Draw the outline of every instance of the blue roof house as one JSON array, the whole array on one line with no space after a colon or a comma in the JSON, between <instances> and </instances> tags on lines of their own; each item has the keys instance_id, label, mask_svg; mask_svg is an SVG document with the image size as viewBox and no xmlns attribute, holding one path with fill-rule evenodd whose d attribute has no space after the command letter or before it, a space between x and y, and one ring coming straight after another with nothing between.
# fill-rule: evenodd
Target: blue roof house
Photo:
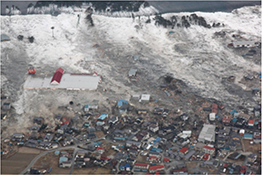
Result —
<instances>
[{"instance_id":1,"label":"blue roof house","mask_svg":"<svg viewBox=\"0 0 262 175\"><path fill-rule=\"evenodd\" d=\"M98 120L102 120L102 121L106 119L108 116L108 114L101 114L98 118Z\"/></svg>"},{"instance_id":2,"label":"blue roof house","mask_svg":"<svg viewBox=\"0 0 262 175\"><path fill-rule=\"evenodd\" d=\"M119 107L122 107L123 105L128 103L128 101L120 99L119 99L117 103L118 108Z\"/></svg>"}]
</instances>

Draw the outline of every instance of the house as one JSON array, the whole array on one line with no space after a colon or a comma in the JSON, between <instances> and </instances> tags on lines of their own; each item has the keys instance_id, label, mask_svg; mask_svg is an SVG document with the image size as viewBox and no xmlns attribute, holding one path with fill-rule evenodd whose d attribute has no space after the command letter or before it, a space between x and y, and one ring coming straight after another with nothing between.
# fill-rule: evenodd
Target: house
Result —
<instances>
[{"instance_id":1,"label":"house","mask_svg":"<svg viewBox=\"0 0 262 175\"><path fill-rule=\"evenodd\" d=\"M206 153L205 153L202 159L206 161L210 159L210 155Z\"/></svg>"},{"instance_id":2,"label":"house","mask_svg":"<svg viewBox=\"0 0 262 175\"><path fill-rule=\"evenodd\" d=\"M163 158L163 162L168 163L170 162L170 159L168 158Z\"/></svg>"},{"instance_id":3,"label":"house","mask_svg":"<svg viewBox=\"0 0 262 175\"><path fill-rule=\"evenodd\" d=\"M34 132L38 132L39 129L41 129L37 126L32 126L31 128L30 126L30 131Z\"/></svg>"},{"instance_id":4,"label":"house","mask_svg":"<svg viewBox=\"0 0 262 175\"><path fill-rule=\"evenodd\" d=\"M134 77L136 76L137 70L137 69L132 68L130 69L128 74L129 78Z\"/></svg>"},{"instance_id":5,"label":"house","mask_svg":"<svg viewBox=\"0 0 262 175\"><path fill-rule=\"evenodd\" d=\"M43 140L43 141L50 142L51 142L52 138L53 140L53 135L48 133L49 134L46 134Z\"/></svg>"},{"instance_id":6,"label":"house","mask_svg":"<svg viewBox=\"0 0 262 175\"><path fill-rule=\"evenodd\" d=\"M180 148L179 153L180 155L184 155L188 153L188 148L185 148L185 147L181 149Z\"/></svg>"},{"instance_id":7,"label":"house","mask_svg":"<svg viewBox=\"0 0 262 175\"><path fill-rule=\"evenodd\" d=\"M10 37L9 36L5 34L1 34L1 42L8 41L10 41Z\"/></svg>"},{"instance_id":8,"label":"house","mask_svg":"<svg viewBox=\"0 0 262 175\"><path fill-rule=\"evenodd\" d=\"M254 41L233 41L233 47L236 48L247 47L247 48L251 47L255 47L256 46Z\"/></svg>"},{"instance_id":9,"label":"house","mask_svg":"<svg viewBox=\"0 0 262 175\"><path fill-rule=\"evenodd\" d=\"M149 164L141 163L136 162L134 165L134 169L146 169L147 170L149 166Z\"/></svg>"},{"instance_id":10,"label":"house","mask_svg":"<svg viewBox=\"0 0 262 175\"><path fill-rule=\"evenodd\" d=\"M239 145L240 145L241 141L241 136L237 134L233 134L231 137L231 141L232 140L234 144Z\"/></svg>"},{"instance_id":11,"label":"house","mask_svg":"<svg viewBox=\"0 0 262 175\"><path fill-rule=\"evenodd\" d=\"M11 103L3 103L2 108L2 110L10 110L11 108Z\"/></svg>"},{"instance_id":12,"label":"house","mask_svg":"<svg viewBox=\"0 0 262 175\"><path fill-rule=\"evenodd\" d=\"M107 119L108 115L106 114L101 114L98 118L97 120L100 121L105 121Z\"/></svg>"},{"instance_id":13,"label":"house","mask_svg":"<svg viewBox=\"0 0 262 175\"><path fill-rule=\"evenodd\" d=\"M128 104L128 101L121 99L119 99L117 103L117 107L119 108L123 106L124 104Z\"/></svg>"},{"instance_id":14,"label":"house","mask_svg":"<svg viewBox=\"0 0 262 175\"><path fill-rule=\"evenodd\" d=\"M158 125L154 124L151 124L148 128L149 130L155 133L159 130L159 129Z\"/></svg>"},{"instance_id":15,"label":"house","mask_svg":"<svg viewBox=\"0 0 262 175\"><path fill-rule=\"evenodd\" d=\"M249 120L248 122L248 126L251 127L255 126L254 125L254 120Z\"/></svg>"},{"instance_id":16,"label":"house","mask_svg":"<svg viewBox=\"0 0 262 175\"><path fill-rule=\"evenodd\" d=\"M98 154L103 154L105 151L103 147L97 146L99 147L97 147L95 152L100 153Z\"/></svg>"},{"instance_id":17,"label":"house","mask_svg":"<svg viewBox=\"0 0 262 175\"><path fill-rule=\"evenodd\" d=\"M261 133L259 132L254 132L253 137L254 144L255 143L261 143Z\"/></svg>"},{"instance_id":18,"label":"house","mask_svg":"<svg viewBox=\"0 0 262 175\"><path fill-rule=\"evenodd\" d=\"M160 158L156 156L149 156L148 158L147 156L147 161L152 162L159 162L160 160Z\"/></svg>"},{"instance_id":19,"label":"house","mask_svg":"<svg viewBox=\"0 0 262 175\"><path fill-rule=\"evenodd\" d=\"M204 146L203 149L204 152L210 155L213 155L215 151L215 148L213 147L208 146Z\"/></svg>"},{"instance_id":20,"label":"house","mask_svg":"<svg viewBox=\"0 0 262 175\"><path fill-rule=\"evenodd\" d=\"M194 155L196 151L192 150L190 151L185 155L184 160L188 160L189 159Z\"/></svg>"},{"instance_id":21,"label":"house","mask_svg":"<svg viewBox=\"0 0 262 175\"><path fill-rule=\"evenodd\" d=\"M199 166L206 168L213 169L214 167L213 166L213 162L211 161L206 161L200 164L202 165Z\"/></svg>"},{"instance_id":22,"label":"house","mask_svg":"<svg viewBox=\"0 0 262 175\"><path fill-rule=\"evenodd\" d=\"M255 153L250 154L247 158L247 162L250 164L253 164L257 159L257 154Z\"/></svg>"},{"instance_id":23,"label":"house","mask_svg":"<svg viewBox=\"0 0 262 175\"><path fill-rule=\"evenodd\" d=\"M216 126L215 125L205 124L204 125L199 135L198 140L198 141L203 142L207 141L212 142L216 141L215 140L215 130Z\"/></svg>"},{"instance_id":24,"label":"house","mask_svg":"<svg viewBox=\"0 0 262 175\"><path fill-rule=\"evenodd\" d=\"M70 168L72 163L71 161L65 161L63 162L59 165L61 168Z\"/></svg>"},{"instance_id":25,"label":"house","mask_svg":"<svg viewBox=\"0 0 262 175\"><path fill-rule=\"evenodd\" d=\"M141 114L147 114L147 110L145 109L138 109L137 113L140 115Z\"/></svg>"},{"instance_id":26,"label":"house","mask_svg":"<svg viewBox=\"0 0 262 175\"><path fill-rule=\"evenodd\" d=\"M160 171L165 169L164 165L153 165L155 166L150 166L149 169L150 174L151 173L156 173L154 172Z\"/></svg>"},{"instance_id":27,"label":"house","mask_svg":"<svg viewBox=\"0 0 262 175\"><path fill-rule=\"evenodd\" d=\"M11 140L14 141L16 141L21 142L24 137L24 134L20 133L14 133Z\"/></svg>"},{"instance_id":28,"label":"house","mask_svg":"<svg viewBox=\"0 0 262 175\"><path fill-rule=\"evenodd\" d=\"M245 134L245 130L244 129L240 129L239 133L240 135L244 135Z\"/></svg>"},{"instance_id":29,"label":"house","mask_svg":"<svg viewBox=\"0 0 262 175\"><path fill-rule=\"evenodd\" d=\"M89 104L84 106L84 111L86 112L90 112L88 111L93 110L98 109L98 105L91 105Z\"/></svg>"},{"instance_id":30,"label":"house","mask_svg":"<svg viewBox=\"0 0 262 175\"><path fill-rule=\"evenodd\" d=\"M29 139L25 144L25 146L33 148L36 148L38 145L38 141L36 140Z\"/></svg>"},{"instance_id":31,"label":"house","mask_svg":"<svg viewBox=\"0 0 262 175\"><path fill-rule=\"evenodd\" d=\"M141 142L134 141L128 140L126 142L126 147L132 147L132 145L134 145L138 148L142 147L141 146Z\"/></svg>"},{"instance_id":32,"label":"house","mask_svg":"<svg viewBox=\"0 0 262 175\"><path fill-rule=\"evenodd\" d=\"M118 116L113 116L115 117L111 117L108 122L110 124L114 124L118 122Z\"/></svg>"},{"instance_id":33,"label":"house","mask_svg":"<svg viewBox=\"0 0 262 175\"><path fill-rule=\"evenodd\" d=\"M191 137L192 131L188 130L189 131L183 131L181 132L189 138Z\"/></svg>"},{"instance_id":34,"label":"house","mask_svg":"<svg viewBox=\"0 0 262 175\"><path fill-rule=\"evenodd\" d=\"M200 142L199 142L195 145L194 149L197 151L202 151L204 146L205 146L205 144Z\"/></svg>"},{"instance_id":35,"label":"house","mask_svg":"<svg viewBox=\"0 0 262 175\"><path fill-rule=\"evenodd\" d=\"M229 125L231 120L231 118L226 116L224 117L223 117L222 121L225 125Z\"/></svg>"},{"instance_id":36,"label":"house","mask_svg":"<svg viewBox=\"0 0 262 175\"><path fill-rule=\"evenodd\" d=\"M218 134L221 135L223 135L228 136L230 132L230 128L228 127L224 127L224 128L219 130Z\"/></svg>"},{"instance_id":37,"label":"house","mask_svg":"<svg viewBox=\"0 0 262 175\"><path fill-rule=\"evenodd\" d=\"M149 102L150 98L150 94L142 94L141 97L140 101L143 102Z\"/></svg>"},{"instance_id":38,"label":"house","mask_svg":"<svg viewBox=\"0 0 262 175\"><path fill-rule=\"evenodd\" d=\"M43 117L34 117L33 122L34 123L39 124L37 125L42 125L44 121Z\"/></svg>"},{"instance_id":39,"label":"house","mask_svg":"<svg viewBox=\"0 0 262 175\"><path fill-rule=\"evenodd\" d=\"M223 135L218 135L217 140L217 145L219 148L223 148L227 140L227 136Z\"/></svg>"},{"instance_id":40,"label":"house","mask_svg":"<svg viewBox=\"0 0 262 175\"><path fill-rule=\"evenodd\" d=\"M217 113L218 105L214 103L212 105L212 113L215 113L216 116Z\"/></svg>"},{"instance_id":41,"label":"house","mask_svg":"<svg viewBox=\"0 0 262 175\"><path fill-rule=\"evenodd\" d=\"M58 68L54 74L52 79L50 83L53 85L57 85L60 84L61 79L63 75L64 71L62 68Z\"/></svg>"},{"instance_id":42,"label":"house","mask_svg":"<svg viewBox=\"0 0 262 175\"><path fill-rule=\"evenodd\" d=\"M253 139L253 135L251 134L244 134L244 135L243 139L252 140Z\"/></svg>"}]
</instances>

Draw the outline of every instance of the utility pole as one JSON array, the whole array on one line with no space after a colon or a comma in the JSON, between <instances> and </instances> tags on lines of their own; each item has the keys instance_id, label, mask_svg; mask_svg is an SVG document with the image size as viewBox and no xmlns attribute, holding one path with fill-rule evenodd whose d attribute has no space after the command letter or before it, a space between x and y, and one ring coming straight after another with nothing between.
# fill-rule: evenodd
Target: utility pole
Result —
<instances>
[{"instance_id":1,"label":"utility pole","mask_svg":"<svg viewBox=\"0 0 262 175\"><path fill-rule=\"evenodd\" d=\"M51 27L52 31L52 37L54 37L54 31L53 33L54 27L54 26Z\"/></svg>"}]
</instances>

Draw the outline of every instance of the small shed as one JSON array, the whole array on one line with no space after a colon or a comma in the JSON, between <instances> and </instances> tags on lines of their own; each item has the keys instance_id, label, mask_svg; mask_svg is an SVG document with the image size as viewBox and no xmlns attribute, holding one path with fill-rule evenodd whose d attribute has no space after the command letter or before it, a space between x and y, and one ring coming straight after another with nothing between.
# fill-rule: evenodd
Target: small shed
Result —
<instances>
[{"instance_id":1,"label":"small shed","mask_svg":"<svg viewBox=\"0 0 262 175\"><path fill-rule=\"evenodd\" d=\"M134 55L133 58L135 60L139 60L140 56L138 55Z\"/></svg>"},{"instance_id":2,"label":"small shed","mask_svg":"<svg viewBox=\"0 0 262 175\"><path fill-rule=\"evenodd\" d=\"M148 102L150 99L150 94L142 94L141 97L141 101L143 101Z\"/></svg>"},{"instance_id":3,"label":"small shed","mask_svg":"<svg viewBox=\"0 0 262 175\"><path fill-rule=\"evenodd\" d=\"M1 34L1 42L8 41L10 41L10 37L9 36L5 34Z\"/></svg>"},{"instance_id":4,"label":"small shed","mask_svg":"<svg viewBox=\"0 0 262 175\"><path fill-rule=\"evenodd\" d=\"M240 135L244 135L245 134L245 130L244 129L240 129L239 133Z\"/></svg>"},{"instance_id":5,"label":"small shed","mask_svg":"<svg viewBox=\"0 0 262 175\"><path fill-rule=\"evenodd\" d=\"M130 76L128 77L132 77L136 76L137 70L138 69L131 68L128 74Z\"/></svg>"},{"instance_id":6,"label":"small shed","mask_svg":"<svg viewBox=\"0 0 262 175\"><path fill-rule=\"evenodd\" d=\"M216 116L216 113L210 113L209 115L209 119L210 121L214 121Z\"/></svg>"}]
</instances>

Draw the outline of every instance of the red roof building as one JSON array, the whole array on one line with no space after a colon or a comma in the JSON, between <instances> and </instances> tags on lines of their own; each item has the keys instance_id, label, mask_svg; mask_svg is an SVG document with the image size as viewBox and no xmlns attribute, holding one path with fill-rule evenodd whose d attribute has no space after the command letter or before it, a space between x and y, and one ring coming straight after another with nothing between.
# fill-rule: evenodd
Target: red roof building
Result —
<instances>
[{"instance_id":1,"label":"red roof building","mask_svg":"<svg viewBox=\"0 0 262 175\"><path fill-rule=\"evenodd\" d=\"M231 119L228 117L223 117L222 122L225 123L230 123Z\"/></svg>"},{"instance_id":2,"label":"red roof building","mask_svg":"<svg viewBox=\"0 0 262 175\"><path fill-rule=\"evenodd\" d=\"M164 165L157 165L149 167L149 172L151 173L163 170L165 169Z\"/></svg>"},{"instance_id":3,"label":"red roof building","mask_svg":"<svg viewBox=\"0 0 262 175\"><path fill-rule=\"evenodd\" d=\"M249 120L248 125L249 127L253 127L254 125L254 120Z\"/></svg>"},{"instance_id":4,"label":"red roof building","mask_svg":"<svg viewBox=\"0 0 262 175\"><path fill-rule=\"evenodd\" d=\"M150 158L149 156L147 160L151 162L155 161L155 162L159 161L159 158L155 156L150 156Z\"/></svg>"},{"instance_id":5,"label":"red roof building","mask_svg":"<svg viewBox=\"0 0 262 175\"><path fill-rule=\"evenodd\" d=\"M149 165L148 164L140 163L135 163L134 166L135 168L144 169L148 169Z\"/></svg>"},{"instance_id":6,"label":"red roof building","mask_svg":"<svg viewBox=\"0 0 262 175\"><path fill-rule=\"evenodd\" d=\"M205 153L202 159L206 161L210 159L210 155L206 153Z\"/></svg>"},{"instance_id":7,"label":"red roof building","mask_svg":"<svg viewBox=\"0 0 262 175\"><path fill-rule=\"evenodd\" d=\"M212 106L212 113L216 113L217 115L217 111L218 105L214 103Z\"/></svg>"},{"instance_id":8,"label":"red roof building","mask_svg":"<svg viewBox=\"0 0 262 175\"><path fill-rule=\"evenodd\" d=\"M164 157L163 162L170 162L170 159L169 158L165 158Z\"/></svg>"},{"instance_id":9,"label":"red roof building","mask_svg":"<svg viewBox=\"0 0 262 175\"><path fill-rule=\"evenodd\" d=\"M103 150L103 148L101 147L97 147L96 150Z\"/></svg>"},{"instance_id":10,"label":"red roof building","mask_svg":"<svg viewBox=\"0 0 262 175\"><path fill-rule=\"evenodd\" d=\"M62 68L58 68L54 74L52 79L50 83L54 85L60 84L61 79L63 75L64 71Z\"/></svg>"},{"instance_id":11,"label":"red roof building","mask_svg":"<svg viewBox=\"0 0 262 175\"><path fill-rule=\"evenodd\" d=\"M63 122L62 125L66 125L65 124L67 125L71 122L67 120L68 121Z\"/></svg>"},{"instance_id":12,"label":"red roof building","mask_svg":"<svg viewBox=\"0 0 262 175\"><path fill-rule=\"evenodd\" d=\"M212 155L214 153L215 149L214 147L206 146L204 146L203 149L205 153Z\"/></svg>"},{"instance_id":13,"label":"red roof building","mask_svg":"<svg viewBox=\"0 0 262 175\"><path fill-rule=\"evenodd\" d=\"M180 148L179 152L185 154L188 152L188 148L185 148L185 147L181 149Z\"/></svg>"}]
</instances>

